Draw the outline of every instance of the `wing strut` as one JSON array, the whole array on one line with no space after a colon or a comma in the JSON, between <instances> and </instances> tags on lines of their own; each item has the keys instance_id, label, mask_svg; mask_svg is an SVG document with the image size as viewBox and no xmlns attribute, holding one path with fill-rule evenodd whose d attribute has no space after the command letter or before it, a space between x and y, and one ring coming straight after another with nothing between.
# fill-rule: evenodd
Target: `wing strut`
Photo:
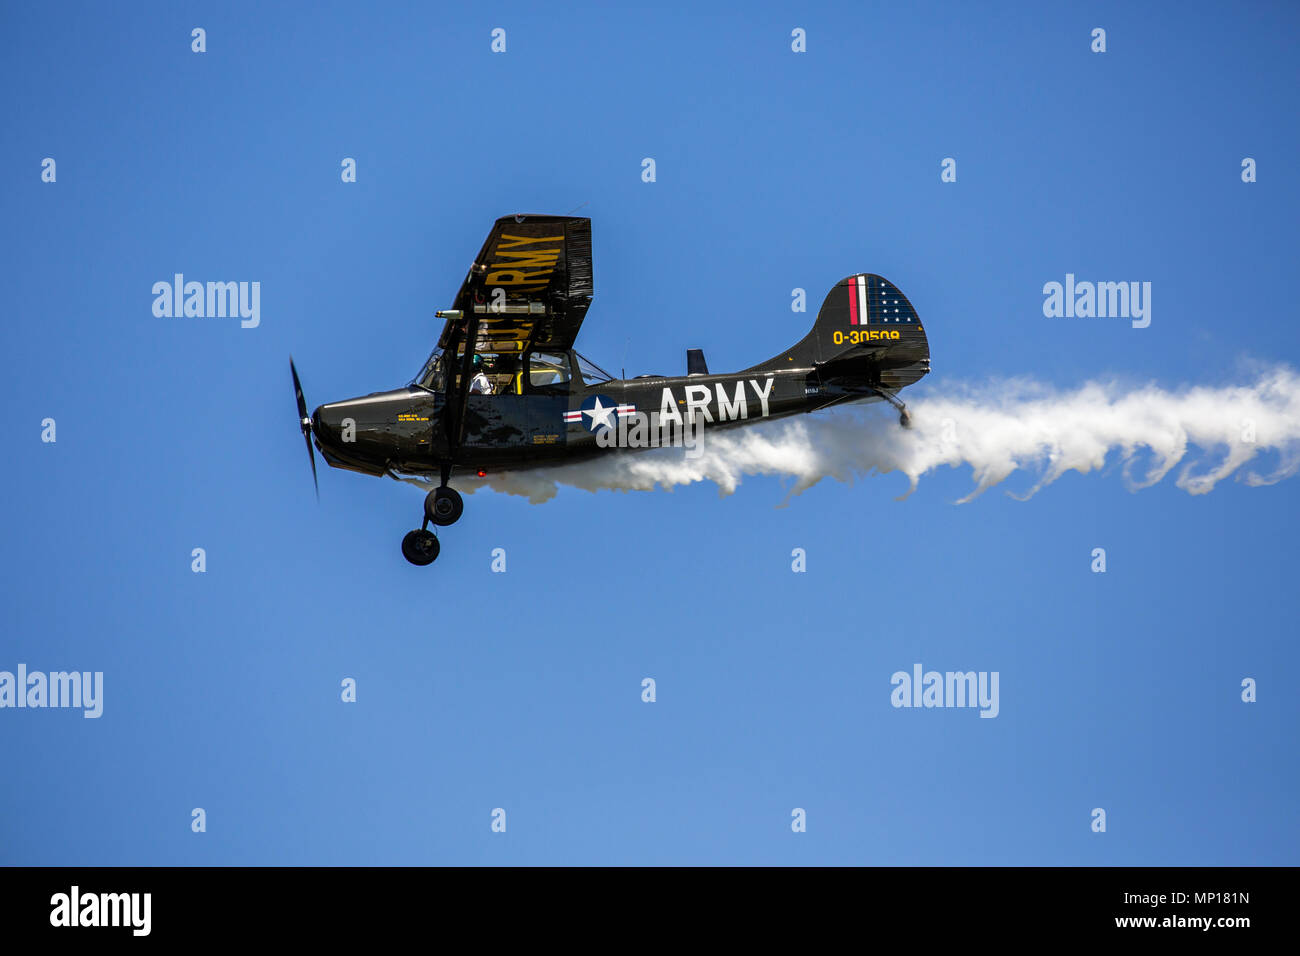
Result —
<instances>
[{"instance_id":1,"label":"wing strut","mask_svg":"<svg viewBox=\"0 0 1300 956\"><path fill-rule=\"evenodd\" d=\"M450 335L444 354L449 356L446 380L445 407L449 413L445 418L449 461L454 460L463 439L465 424L465 413L472 375L474 350L480 321L478 314L471 313L464 322L460 321L463 313L449 310L436 312L437 317L450 319ZM455 357L461 341L462 332L464 336L465 350L458 382L450 367ZM451 465L443 465L442 484L446 485L450 477Z\"/></svg>"}]
</instances>

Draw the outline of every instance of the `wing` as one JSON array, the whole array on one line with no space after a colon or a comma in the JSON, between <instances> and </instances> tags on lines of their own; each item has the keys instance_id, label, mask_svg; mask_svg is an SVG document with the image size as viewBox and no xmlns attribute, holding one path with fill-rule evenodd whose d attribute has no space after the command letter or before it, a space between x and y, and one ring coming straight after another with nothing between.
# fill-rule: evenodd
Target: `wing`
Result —
<instances>
[{"instance_id":1,"label":"wing","mask_svg":"<svg viewBox=\"0 0 1300 956\"><path fill-rule=\"evenodd\" d=\"M438 344L445 349L452 339L452 324L478 318L475 350L482 352L521 352L533 348L563 351L572 348L592 298L593 284L590 218L521 215L498 218L455 298L454 309L462 313L462 319L449 319Z\"/></svg>"}]
</instances>

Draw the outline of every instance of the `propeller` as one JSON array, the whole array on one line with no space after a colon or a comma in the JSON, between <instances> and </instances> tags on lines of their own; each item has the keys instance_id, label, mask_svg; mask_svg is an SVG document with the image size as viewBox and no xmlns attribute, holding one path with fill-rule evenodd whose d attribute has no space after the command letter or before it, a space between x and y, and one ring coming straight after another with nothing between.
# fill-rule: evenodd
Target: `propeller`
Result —
<instances>
[{"instance_id":1,"label":"propeller","mask_svg":"<svg viewBox=\"0 0 1300 956\"><path fill-rule=\"evenodd\" d=\"M319 502L319 487L314 454L311 437L312 420L308 413L305 399L296 368L291 357L290 366L295 392L300 427L305 440L311 463L313 478L317 499Z\"/></svg>"}]
</instances>

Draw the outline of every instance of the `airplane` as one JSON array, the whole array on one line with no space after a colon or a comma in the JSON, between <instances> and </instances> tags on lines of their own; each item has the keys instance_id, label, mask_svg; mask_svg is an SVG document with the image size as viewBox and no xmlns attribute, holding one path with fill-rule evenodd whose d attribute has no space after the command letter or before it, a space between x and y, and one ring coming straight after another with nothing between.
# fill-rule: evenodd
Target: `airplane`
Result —
<instances>
[{"instance_id":1,"label":"airplane","mask_svg":"<svg viewBox=\"0 0 1300 956\"><path fill-rule=\"evenodd\" d=\"M329 466L375 476L440 478L425 498L423 526L404 535L401 552L412 565L431 565L441 550L434 528L455 524L463 512L463 498L450 484L453 474L512 471L634 450L615 438L649 432L651 443L662 433L665 443L686 430L731 427L819 410L849 402L889 401L906 428L911 418L897 393L931 370L927 337L913 306L898 288L878 274L857 274L841 279L827 294L811 330L793 346L766 361L735 373L711 373L701 350L688 349L685 375L642 375L617 380L573 348L594 293L590 218L519 214L497 219L449 309L434 313L446 321L435 348L414 379L403 387L319 406L309 415L296 367L290 362L300 424L320 498L313 443Z\"/></svg>"}]
</instances>

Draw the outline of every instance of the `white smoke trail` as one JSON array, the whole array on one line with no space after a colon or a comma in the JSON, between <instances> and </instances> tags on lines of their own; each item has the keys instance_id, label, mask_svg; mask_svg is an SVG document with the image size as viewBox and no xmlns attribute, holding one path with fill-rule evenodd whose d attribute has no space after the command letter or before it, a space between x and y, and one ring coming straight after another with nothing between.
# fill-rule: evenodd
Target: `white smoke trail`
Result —
<instances>
[{"instance_id":1,"label":"white smoke trail","mask_svg":"<svg viewBox=\"0 0 1300 956\"><path fill-rule=\"evenodd\" d=\"M561 484L588 490L649 490L706 481L715 483L723 496L733 493L745 475L779 475L794 479L790 494L798 494L827 477L843 481L878 473L900 472L908 476L912 493L922 475L942 466L971 468L976 487L960 501L965 503L1022 469L1037 477L1029 491L1014 496L1026 499L1070 470L1085 473L1119 462L1125 482L1134 490L1154 485L1186 459L1175 484L1191 494L1205 494L1232 473L1251 486L1274 484L1300 470L1300 375L1286 366L1260 373L1252 385L1165 389L1150 385L1134 388L1093 382L1066 393L1023 380L978 387L957 387L910 402L913 428L903 430L887 405L856 406L725 430L703 431L702 454L692 459L680 448L611 452L586 462L457 481L468 492L484 486L538 503L552 498ZM1239 470L1259 454L1270 454L1274 465L1266 473Z\"/></svg>"}]
</instances>

